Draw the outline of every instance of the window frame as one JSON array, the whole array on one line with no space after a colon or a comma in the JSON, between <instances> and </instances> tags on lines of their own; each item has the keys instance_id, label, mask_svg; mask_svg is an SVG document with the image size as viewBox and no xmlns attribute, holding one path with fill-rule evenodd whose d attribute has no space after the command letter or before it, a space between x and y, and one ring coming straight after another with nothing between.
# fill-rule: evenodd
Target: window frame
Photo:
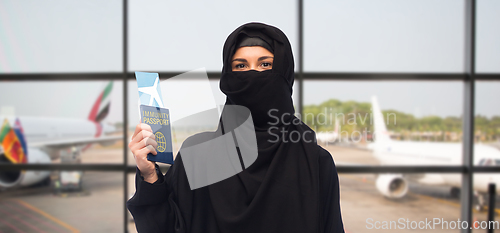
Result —
<instances>
[{"instance_id":1,"label":"window frame","mask_svg":"<svg viewBox=\"0 0 500 233\"><path fill-rule=\"evenodd\" d=\"M462 81L464 85L463 112L464 118L462 128L464 133L463 144L463 165L457 166L337 166L338 173L462 173L461 212L461 219L472 223L473 175L477 173L500 173L500 166L473 166L473 147L475 88L475 80L495 80L500 81L500 73L487 74L483 73L477 74L475 70L476 12L476 0L465 0L465 49L466 63L464 72L458 73L351 73L329 72L304 72L303 67L304 36L303 31L304 13L303 0L297 0L298 8L298 57L298 68L295 74L298 85L298 107L297 112L303 113L303 86L304 80L407 80L449 80ZM128 134L128 107L128 80L135 80L134 72L128 72L128 0L123 0L122 12L123 66L122 72L104 73L28 73L0 74L0 82L9 81L25 81L86 80L121 80L123 84L123 140L123 164L0 164L0 170L51 170L119 171L123 172L123 222L124 232L128 232L128 215L125 203L129 199L128 188L128 175L136 171L135 166L128 165L127 154ZM208 72L208 79L213 80L218 80L221 72ZM175 72L160 72L161 77L172 77L180 74ZM471 232L471 229L463 229L462 232Z\"/></svg>"}]
</instances>

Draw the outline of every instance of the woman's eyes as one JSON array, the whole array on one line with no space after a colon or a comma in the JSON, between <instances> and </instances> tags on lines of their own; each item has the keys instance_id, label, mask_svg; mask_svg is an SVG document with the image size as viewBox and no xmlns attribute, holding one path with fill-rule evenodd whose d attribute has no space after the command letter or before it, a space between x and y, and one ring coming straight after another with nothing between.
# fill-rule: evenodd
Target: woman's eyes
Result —
<instances>
[{"instance_id":1,"label":"woman's eyes","mask_svg":"<svg viewBox=\"0 0 500 233\"><path fill-rule=\"evenodd\" d=\"M265 62L261 64L264 68L268 68L272 67L272 63L266 62Z\"/></svg>"},{"instance_id":2,"label":"woman's eyes","mask_svg":"<svg viewBox=\"0 0 500 233\"><path fill-rule=\"evenodd\" d=\"M243 64L238 64L234 66L236 67L235 68L241 69L245 68L245 65Z\"/></svg>"},{"instance_id":3,"label":"woman's eyes","mask_svg":"<svg viewBox=\"0 0 500 233\"><path fill-rule=\"evenodd\" d=\"M260 64L261 67L265 69L269 69L272 68L272 63L270 62L264 62ZM245 65L247 64L242 63L234 65L234 69L245 69L249 66Z\"/></svg>"}]
</instances>

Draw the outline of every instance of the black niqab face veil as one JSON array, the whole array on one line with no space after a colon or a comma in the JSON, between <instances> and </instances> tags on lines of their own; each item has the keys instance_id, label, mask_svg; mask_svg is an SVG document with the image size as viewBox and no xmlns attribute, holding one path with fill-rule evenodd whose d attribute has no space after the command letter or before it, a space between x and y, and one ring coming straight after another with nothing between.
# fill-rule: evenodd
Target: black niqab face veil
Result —
<instances>
[{"instance_id":1,"label":"black niqab face veil","mask_svg":"<svg viewBox=\"0 0 500 233\"><path fill-rule=\"evenodd\" d=\"M256 128L265 129L274 126L278 126L284 122L276 122L276 117L285 121L289 121L294 113L292 98L292 88L294 80L294 62L290 43L282 31L274 27L258 23L250 23L242 26L235 30L227 39L224 45L223 58L224 65L222 76L220 82L220 90L227 95L226 104L233 105L239 105L247 107L250 111ZM260 72L255 70L245 71L232 71L231 64L234 53L240 46L259 45L274 53L273 69Z\"/></svg>"}]
</instances>

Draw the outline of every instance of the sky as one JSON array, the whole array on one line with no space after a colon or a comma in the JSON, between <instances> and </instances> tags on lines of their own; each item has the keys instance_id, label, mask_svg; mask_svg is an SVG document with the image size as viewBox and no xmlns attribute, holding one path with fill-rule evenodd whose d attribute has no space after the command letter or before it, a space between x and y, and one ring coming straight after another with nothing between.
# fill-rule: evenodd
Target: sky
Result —
<instances>
[{"instance_id":1,"label":"sky","mask_svg":"<svg viewBox=\"0 0 500 233\"><path fill-rule=\"evenodd\" d=\"M451 0L373 1L369 0L337 1L304 1L304 71L309 72L355 72L464 73L464 1ZM39 73L120 72L122 68L122 43L121 0L105 1L16 1L0 0L0 73ZM241 24L252 21L259 21L277 26L289 37L296 59L298 54L297 7L289 1L255 1L244 6L226 1L200 1L195 4L191 1L129 1L128 71L143 71L158 72L167 71L184 72L201 68L211 71L220 71L222 64L222 46L228 34ZM369 102L372 95L377 95L382 109L393 109L417 115L460 116L463 103L463 83L456 81L449 82L435 81L305 81L304 86L304 104L318 104L330 98ZM0 107L12 106L18 115L86 118L95 99L108 81L84 81L22 82L0 82ZM500 28L500 0L478 0L477 21L476 69L478 73L500 73L500 31L495 29ZM500 115L500 81L490 82L478 82L476 88L476 113L488 116ZM111 111L107 121L116 122L122 120L122 82L116 81L113 89ZM132 79L129 86L129 115L132 123L137 118L136 107L137 90ZM215 80L211 83L217 104L225 101Z\"/></svg>"}]
</instances>

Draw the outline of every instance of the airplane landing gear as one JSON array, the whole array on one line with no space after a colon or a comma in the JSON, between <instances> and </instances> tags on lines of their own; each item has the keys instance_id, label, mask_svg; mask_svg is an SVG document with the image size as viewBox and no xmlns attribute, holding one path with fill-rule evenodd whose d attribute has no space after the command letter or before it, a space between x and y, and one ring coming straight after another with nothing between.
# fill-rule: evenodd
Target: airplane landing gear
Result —
<instances>
[{"instance_id":1,"label":"airplane landing gear","mask_svg":"<svg viewBox=\"0 0 500 233\"><path fill-rule=\"evenodd\" d=\"M82 183L83 171L60 171L58 175L59 175L56 181L56 192L60 193L81 192L83 191ZM61 151L61 164L81 164L81 149L76 147L72 147Z\"/></svg>"},{"instance_id":2,"label":"airplane landing gear","mask_svg":"<svg viewBox=\"0 0 500 233\"><path fill-rule=\"evenodd\" d=\"M476 209L476 211L481 212L485 210L486 202L486 196L483 194L476 192L474 192L474 196L476 197L476 204L474 205L474 209Z\"/></svg>"},{"instance_id":3,"label":"airplane landing gear","mask_svg":"<svg viewBox=\"0 0 500 233\"><path fill-rule=\"evenodd\" d=\"M453 198L460 198L460 193L461 189L457 187L452 187L450 191L450 196Z\"/></svg>"}]
</instances>

